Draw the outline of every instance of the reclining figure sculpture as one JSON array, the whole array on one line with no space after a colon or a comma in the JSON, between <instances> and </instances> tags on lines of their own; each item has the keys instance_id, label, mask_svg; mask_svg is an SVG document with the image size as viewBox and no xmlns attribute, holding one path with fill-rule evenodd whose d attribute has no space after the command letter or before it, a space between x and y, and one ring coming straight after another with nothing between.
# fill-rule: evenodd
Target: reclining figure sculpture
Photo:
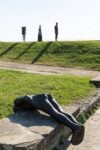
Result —
<instances>
[{"instance_id":1,"label":"reclining figure sculpture","mask_svg":"<svg viewBox=\"0 0 100 150\"><path fill-rule=\"evenodd\" d=\"M38 109L43 111L50 115L59 122L70 128L72 131L72 136L71 141L73 145L77 145L81 143L83 141L84 135L84 130L85 130L84 126L75 119L71 114L67 113L65 113L61 107L53 97L49 94L39 94L35 95L27 95L19 97L17 97L14 101L14 105L13 110L16 114L16 112L21 110L30 111Z\"/></svg>"}]
</instances>

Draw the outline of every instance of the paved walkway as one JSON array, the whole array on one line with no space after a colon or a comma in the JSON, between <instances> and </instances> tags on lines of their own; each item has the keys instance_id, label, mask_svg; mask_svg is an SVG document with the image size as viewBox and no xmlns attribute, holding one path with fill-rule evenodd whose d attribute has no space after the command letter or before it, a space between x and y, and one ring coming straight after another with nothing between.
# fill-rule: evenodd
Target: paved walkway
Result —
<instances>
[{"instance_id":1,"label":"paved walkway","mask_svg":"<svg viewBox=\"0 0 100 150\"><path fill-rule=\"evenodd\" d=\"M29 72L37 74L66 74L71 75L86 76L95 77L100 75L100 71L96 71L76 69L61 67L56 67L41 65L25 64L14 62L0 61L0 68L7 69L17 70L25 72Z\"/></svg>"},{"instance_id":2,"label":"paved walkway","mask_svg":"<svg viewBox=\"0 0 100 150\"><path fill-rule=\"evenodd\" d=\"M70 145L67 149L68 150L100 150L100 107L95 113L94 115L89 118L90 119L86 121L85 126L86 128L84 141L79 145L77 146Z\"/></svg>"}]
</instances>

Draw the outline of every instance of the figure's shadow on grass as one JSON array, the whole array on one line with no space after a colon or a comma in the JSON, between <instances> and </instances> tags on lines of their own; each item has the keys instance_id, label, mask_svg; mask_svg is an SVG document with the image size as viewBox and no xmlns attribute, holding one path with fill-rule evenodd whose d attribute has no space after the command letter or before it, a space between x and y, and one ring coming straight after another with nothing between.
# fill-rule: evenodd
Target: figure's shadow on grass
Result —
<instances>
[{"instance_id":1,"label":"figure's shadow on grass","mask_svg":"<svg viewBox=\"0 0 100 150\"><path fill-rule=\"evenodd\" d=\"M23 53L26 53L35 43L36 42L31 42L33 43L29 44L27 48L18 55L18 56L14 58L15 60L19 58L23 55L25 54Z\"/></svg>"},{"instance_id":2,"label":"figure's shadow on grass","mask_svg":"<svg viewBox=\"0 0 100 150\"><path fill-rule=\"evenodd\" d=\"M15 43L13 44L6 49L5 48L4 52L0 53L0 56L2 56L9 52L10 51L17 45L20 43Z\"/></svg>"},{"instance_id":3,"label":"figure's shadow on grass","mask_svg":"<svg viewBox=\"0 0 100 150\"><path fill-rule=\"evenodd\" d=\"M36 63L34 62L38 61L39 58L47 51L49 47L52 43L53 42L48 42L46 45L40 52L32 61L31 64Z\"/></svg>"}]
</instances>

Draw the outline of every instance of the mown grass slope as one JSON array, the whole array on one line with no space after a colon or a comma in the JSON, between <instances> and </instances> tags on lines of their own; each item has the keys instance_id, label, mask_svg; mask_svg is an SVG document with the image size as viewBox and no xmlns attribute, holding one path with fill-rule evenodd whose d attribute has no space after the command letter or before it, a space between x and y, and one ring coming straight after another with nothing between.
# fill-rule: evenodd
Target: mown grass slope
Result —
<instances>
[{"instance_id":1,"label":"mown grass slope","mask_svg":"<svg viewBox=\"0 0 100 150\"><path fill-rule=\"evenodd\" d=\"M89 83L89 78L87 77L81 77L71 76L59 75L61 76L55 75L36 75L32 74L13 71L0 70L0 118L5 117L13 113L13 103L14 99L18 96L27 95L25 94L31 95L41 93L48 93L52 94L59 103L59 104L66 105L70 104L74 102L87 97L92 93L95 88L91 85Z\"/></svg>"},{"instance_id":2,"label":"mown grass slope","mask_svg":"<svg viewBox=\"0 0 100 150\"><path fill-rule=\"evenodd\" d=\"M68 67L89 69L96 70L100 70L100 41L77 41L69 42L64 41L60 42L27 42L23 43L23 42L18 43L6 42L0 42L0 60L15 61L25 63L30 63L35 64L33 63L40 64L56 66L61 66Z\"/></svg>"}]
</instances>

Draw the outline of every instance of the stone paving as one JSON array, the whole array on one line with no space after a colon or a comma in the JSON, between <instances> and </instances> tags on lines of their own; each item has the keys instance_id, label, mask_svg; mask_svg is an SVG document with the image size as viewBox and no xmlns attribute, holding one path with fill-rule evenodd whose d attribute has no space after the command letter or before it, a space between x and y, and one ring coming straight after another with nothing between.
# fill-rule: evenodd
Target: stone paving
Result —
<instances>
[{"instance_id":1,"label":"stone paving","mask_svg":"<svg viewBox=\"0 0 100 150\"><path fill-rule=\"evenodd\" d=\"M100 150L100 107L94 114L94 115L89 118L90 119L86 121L85 126L86 127L84 140L80 145L76 146L71 145L65 150Z\"/></svg>"}]
</instances>

